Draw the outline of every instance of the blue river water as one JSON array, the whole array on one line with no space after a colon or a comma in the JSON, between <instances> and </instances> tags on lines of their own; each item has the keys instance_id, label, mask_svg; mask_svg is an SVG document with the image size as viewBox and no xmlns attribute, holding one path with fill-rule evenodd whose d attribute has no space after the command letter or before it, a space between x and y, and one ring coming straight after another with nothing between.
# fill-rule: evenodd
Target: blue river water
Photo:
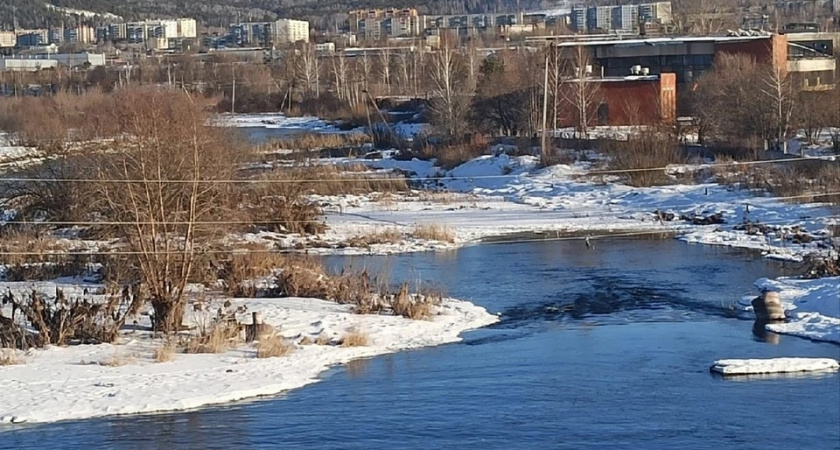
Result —
<instances>
[{"instance_id":1,"label":"blue river water","mask_svg":"<svg viewBox=\"0 0 840 450\"><path fill-rule=\"evenodd\" d=\"M723 379L707 370L715 359L796 356L840 358L840 346L753 331L753 321L737 318L729 305L743 296L756 294L753 282L759 277L790 275L794 269L742 252L665 240L610 239L589 251L578 241L479 245L445 253L425 253L385 257L327 257L327 265L387 271L393 279L440 287L452 296L473 301L502 316L500 324L464 334L464 342L363 360L329 371L322 382L280 396L180 413L110 418L0 430L0 448L149 448L174 449L237 448L390 449L463 449L619 448L840 449L840 374Z\"/></svg>"}]
</instances>

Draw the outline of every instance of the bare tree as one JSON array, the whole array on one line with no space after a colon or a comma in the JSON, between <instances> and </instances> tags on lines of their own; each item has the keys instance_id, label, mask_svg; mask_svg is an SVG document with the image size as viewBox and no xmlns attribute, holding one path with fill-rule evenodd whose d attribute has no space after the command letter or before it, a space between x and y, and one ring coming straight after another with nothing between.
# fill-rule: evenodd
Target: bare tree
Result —
<instances>
[{"instance_id":1,"label":"bare tree","mask_svg":"<svg viewBox=\"0 0 840 450\"><path fill-rule=\"evenodd\" d=\"M463 68L458 58L458 54L445 40L438 51L431 54L429 67L431 80L430 103L435 124L449 137L460 138L465 128L466 117L468 110L468 96L463 92L464 74Z\"/></svg>"},{"instance_id":2,"label":"bare tree","mask_svg":"<svg viewBox=\"0 0 840 450\"><path fill-rule=\"evenodd\" d=\"M597 105L600 95L600 82L592 76L593 65L589 51L584 46L575 46L572 50L571 59L566 59L566 67L564 71L563 83L560 89L562 98L566 104L571 106L576 124L576 130L579 138L586 139L589 134L589 125L597 111Z\"/></svg>"},{"instance_id":3,"label":"bare tree","mask_svg":"<svg viewBox=\"0 0 840 450\"><path fill-rule=\"evenodd\" d=\"M762 67L761 80L763 84L762 92L770 105L771 106L770 117L771 124L775 131L774 139L776 147L781 149L785 154L788 151L787 140L790 129L794 108L794 94L789 76L785 68L775 67L771 65L766 65L766 67Z\"/></svg>"},{"instance_id":4,"label":"bare tree","mask_svg":"<svg viewBox=\"0 0 840 450\"><path fill-rule=\"evenodd\" d=\"M233 144L219 131L205 127L206 118L186 94L143 89L125 92L115 98L110 111L121 130L113 145L118 151L103 156L97 170L99 179L97 189L102 200L101 211L107 219L116 223L116 230L127 246L126 251L132 254L149 294L154 313L154 325L157 330L166 332L179 331L183 315L187 283L194 271L196 258L205 244L225 231L217 224L226 214L226 197L231 184L218 182L233 179L237 158ZM130 104L131 108L119 107Z\"/></svg>"},{"instance_id":5,"label":"bare tree","mask_svg":"<svg viewBox=\"0 0 840 450\"><path fill-rule=\"evenodd\" d=\"M304 97L309 97L314 94L316 98L320 95L320 62L313 45L306 43L301 45L298 50L299 54L297 55L296 66L297 77L300 81L303 87L303 93Z\"/></svg>"},{"instance_id":6,"label":"bare tree","mask_svg":"<svg viewBox=\"0 0 840 450\"><path fill-rule=\"evenodd\" d=\"M386 48L381 50L379 54L379 62L380 74L382 83L385 87L385 92L387 95L391 95L391 80L392 76L391 69L392 62L391 55L391 48Z\"/></svg>"}]
</instances>

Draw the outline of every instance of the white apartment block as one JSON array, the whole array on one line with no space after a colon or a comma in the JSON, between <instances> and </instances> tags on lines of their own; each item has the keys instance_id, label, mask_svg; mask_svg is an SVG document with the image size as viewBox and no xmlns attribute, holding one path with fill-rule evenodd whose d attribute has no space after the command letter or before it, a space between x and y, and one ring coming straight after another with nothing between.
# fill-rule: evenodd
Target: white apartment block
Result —
<instances>
[{"instance_id":1,"label":"white apartment block","mask_svg":"<svg viewBox=\"0 0 840 450\"><path fill-rule=\"evenodd\" d=\"M8 48L15 47L17 43L17 34L13 31L0 31L0 48Z\"/></svg>"},{"instance_id":2,"label":"white apartment block","mask_svg":"<svg viewBox=\"0 0 840 450\"><path fill-rule=\"evenodd\" d=\"M179 38L188 38L188 39L197 37L197 24L195 19L185 18L177 19L177 33Z\"/></svg>"},{"instance_id":3,"label":"white apartment block","mask_svg":"<svg viewBox=\"0 0 840 450\"><path fill-rule=\"evenodd\" d=\"M307 21L303 21L290 19L278 19L274 24L272 31L275 44L302 42L309 42L309 24Z\"/></svg>"}]
</instances>

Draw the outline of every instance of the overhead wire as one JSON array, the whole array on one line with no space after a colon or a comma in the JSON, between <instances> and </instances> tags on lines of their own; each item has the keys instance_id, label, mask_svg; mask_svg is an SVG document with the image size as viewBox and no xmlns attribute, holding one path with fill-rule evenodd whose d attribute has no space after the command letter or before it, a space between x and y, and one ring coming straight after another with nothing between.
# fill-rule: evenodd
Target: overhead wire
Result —
<instances>
[{"instance_id":1,"label":"overhead wire","mask_svg":"<svg viewBox=\"0 0 840 450\"><path fill-rule=\"evenodd\" d=\"M0 182L81 183L103 183L126 184L154 183L189 184L263 184L321 182L347 183L358 182L366 182L386 180L404 180L409 182L426 181L473 180L494 179L531 178L528 173L500 175L451 175L405 178L393 176L389 173L369 173L362 176L356 176L354 172L346 177L329 179L317 178L297 178L275 179L264 178L222 179L201 179L197 180L179 179L113 179L91 178L51 178L29 177L0 177ZM825 157L816 157L812 158L792 158L768 160L739 162L735 161L712 164L702 164L694 166L701 168L717 168L731 166L748 166L779 163L811 161L835 161ZM570 177L580 177L669 170L683 165L670 165L661 167L597 170L569 174Z\"/></svg>"},{"instance_id":2,"label":"overhead wire","mask_svg":"<svg viewBox=\"0 0 840 450\"><path fill-rule=\"evenodd\" d=\"M506 244L523 243L603 239L628 237L689 233L695 230L689 228L696 225L688 223L680 223L671 221L665 228L628 231L611 231L607 229L593 230L589 233L587 229L567 230L524 231L533 235L542 234L547 236L538 238L517 238L505 239L501 236L497 238L489 236L462 242L463 245L478 244ZM56 249L48 252L40 251L0 251L0 256L39 256L43 257L84 256L132 256L153 254L158 255L182 255L190 252L183 250L161 251L85 251L81 250L63 251ZM200 254L299 254L306 251L321 248L331 248L316 246L302 249L292 248L269 248L195 249L194 252ZM761 222L749 222L753 225L778 225L791 223L784 220ZM733 226L745 225L745 222L730 224L709 224L712 225L728 225ZM548 236L552 233L564 233L566 236Z\"/></svg>"},{"instance_id":3,"label":"overhead wire","mask_svg":"<svg viewBox=\"0 0 840 450\"><path fill-rule=\"evenodd\" d=\"M68 227L79 226L179 226L191 225L198 226L223 225L271 225L294 224L309 224L324 223L327 218L336 216L335 212L321 219L301 220L257 220L249 221L245 220L183 221L43 221L19 221L11 220L4 223L25 226L64 226ZM635 211L629 210L603 211L610 206L606 205L605 208L590 208L566 210L546 210L537 214L551 214L552 218L563 219L577 219L615 217L622 214L653 214L657 211ZM832 196L840 196L840 191L832 192L774 197L752 197L780 201ZM699 205L695 203L688 203L684 204L673 204L663 205L664 209L660 212L666 212ZM735 203L743 205L758 206L750 202L749 198L734 202L721 202L731 204ZM338 213L338 217L352 216L352 213ZM401 225L406 226L410 224L391 223L387 225ZM462 203L470 203L470 200L463 200Z\"/></svg>"}]
</instances>

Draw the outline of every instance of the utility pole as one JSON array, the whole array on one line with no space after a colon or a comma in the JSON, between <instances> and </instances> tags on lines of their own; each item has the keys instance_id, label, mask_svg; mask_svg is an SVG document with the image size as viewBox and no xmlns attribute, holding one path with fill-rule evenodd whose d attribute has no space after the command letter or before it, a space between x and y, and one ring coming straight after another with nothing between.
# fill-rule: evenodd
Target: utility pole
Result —
<instances>
[{"instance_id":1,"label":"utility pole","mask_svg":"<svg viewBox=\"0 0 840 450\"><path fill-rule=\"evenodd\" d=\"M544 75L542 121L541 146L541 164L544 166L548 165L549 157L547 143L547 114L548 110L547 106L548 100L548 81L549 53L546 51L545 62Z\"/></svg>"},{"instance_id":2,"label":"utility pole","mask_svg":"<svg viewBox=\"0 0 840 450\"><path fill-rule=\"evenodd\" d=\"M236 91L236 80L235 67L235 63L232 63L232 83L231 106L231 113L235 113Z\"/></svg>"}]
</instances>

